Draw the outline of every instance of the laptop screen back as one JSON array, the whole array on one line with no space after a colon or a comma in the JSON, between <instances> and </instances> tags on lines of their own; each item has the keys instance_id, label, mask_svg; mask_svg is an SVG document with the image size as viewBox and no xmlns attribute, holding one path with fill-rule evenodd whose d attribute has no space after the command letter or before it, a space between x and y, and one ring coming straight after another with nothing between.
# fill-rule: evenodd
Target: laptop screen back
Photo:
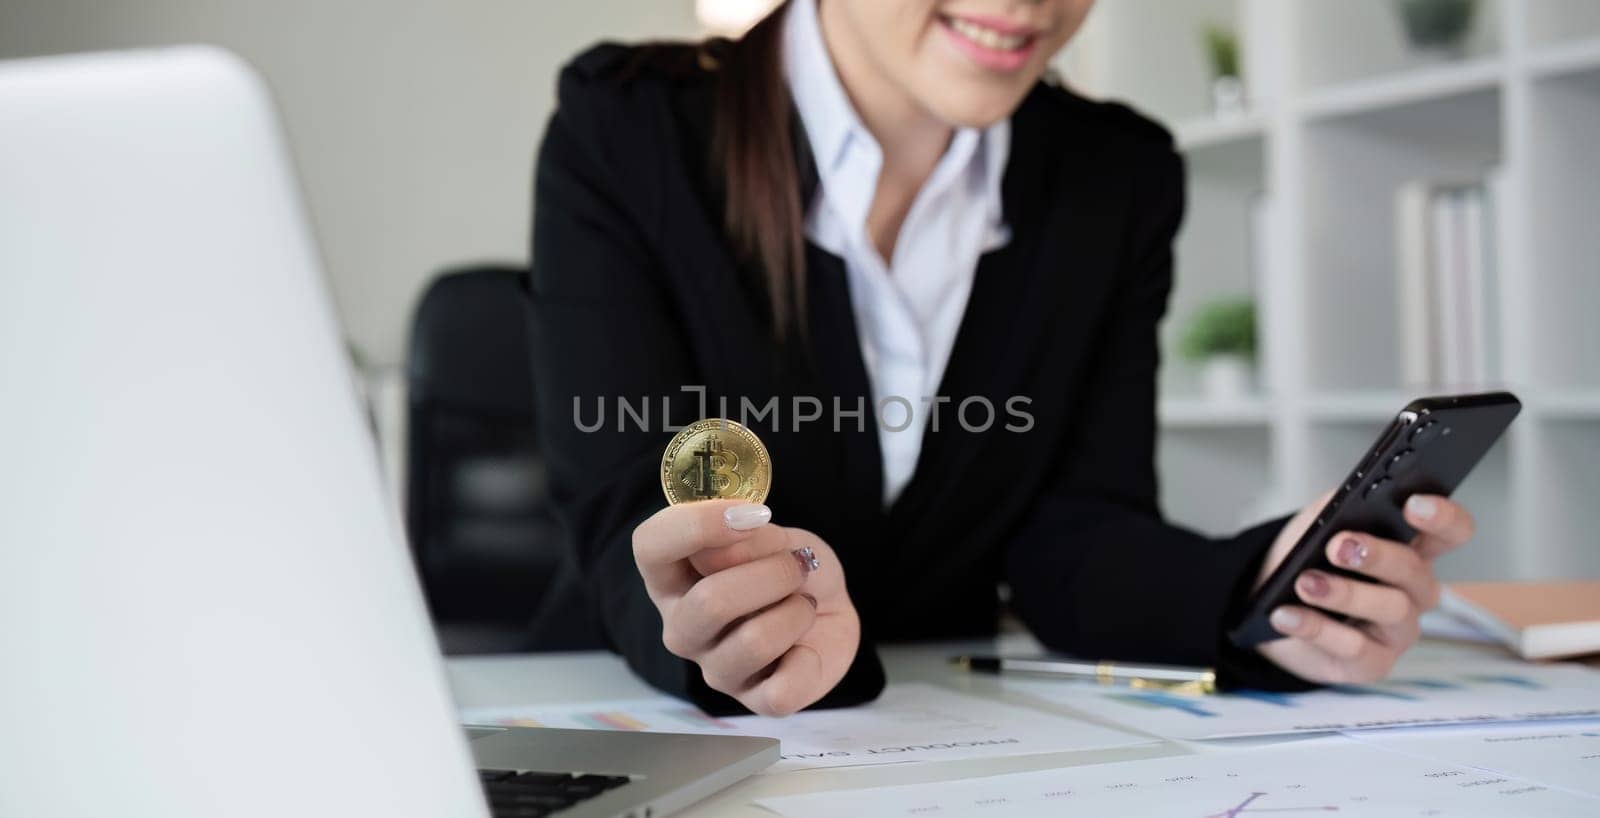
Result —
<instances>
[{"instance_id":1,"label":"laptop screen back","mask_svg":"<svg viewBox=\"0 0 1600 818\"><path fill-rule=\"evenodd\" d=\"M240 60L215 49L192 49L0 63L0 595L1 676L0 815L99 814L159 818L315 815L472 816L485 811L464 739L455 719L415 578L388 508L284 145L264 85Z\"/></svg>"}]
</instances>

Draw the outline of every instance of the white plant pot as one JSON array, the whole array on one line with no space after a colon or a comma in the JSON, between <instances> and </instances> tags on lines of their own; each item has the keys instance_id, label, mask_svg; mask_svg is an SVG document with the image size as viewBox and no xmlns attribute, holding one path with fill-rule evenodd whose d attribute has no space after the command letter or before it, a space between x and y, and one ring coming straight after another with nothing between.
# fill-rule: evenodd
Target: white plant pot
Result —
<instances>
[{"instance_id":1,"label":"white plant pot","mask_svg":"<svg viewBox=\"0 0 1600 818\"><path fill-rule=\"evenodd\" d=\"M1250 360L1241 356L1231 355L1219 355L1206 360L1202 369L1202 382L1204 393L1209 399L1216 401L1235 401L1244 399L1252 393L1254 388L1254 377L1253 366Z\"/></svg>"},{"instance_id":2,"label":"white plant pot","mask_svg":"<svg viewBox=\"0 0 1600 818\"><path fill-rule=\"evenodd\" d=\"M1242 116L1247 110L1245 87L1240 79L1234 76L1223 76L1215 79L1211 87L1213 114L1219 118L1229 118Z\"/></svg>"}]
</instances>

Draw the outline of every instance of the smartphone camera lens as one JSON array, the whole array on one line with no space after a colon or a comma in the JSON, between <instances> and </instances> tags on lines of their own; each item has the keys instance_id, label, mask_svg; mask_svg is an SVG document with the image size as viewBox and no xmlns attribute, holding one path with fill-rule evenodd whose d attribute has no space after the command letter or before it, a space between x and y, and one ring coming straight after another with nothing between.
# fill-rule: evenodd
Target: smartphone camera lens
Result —
<instances>
[{"instance_id":1,"label":"smartphone camera lens","mask_svg":"<svg viewBox=\"0 0 1600 818\"><path fill-rule=\"evenodd\" d=\"M1410 443L1413 448L1419 448L1447 433L1449 429L1436 421L1427 421L1415 429L1411 436Z\"/></svg>"},{"instance_id":2,"label":"smartphone camera lens","mask_svg":"<svg viewBox=\"0 0 1600 818\"><path fill-rule=\"evenodd\" d=\"M1390 460L1387 469L1389 474L1398 476L1407 472L1416 464L1417 457L1413 449L1405 449L1395 454Z\"/></svg>"},{"instance_id":3,"label":"smartphone camera lens","mask_svg":"<svg viewBox=\"0 0 1600 818\"><path fill-rule=\"evenodd\" d=\"M1382 477L1368 486L1363 495L1363 499L1370 498L1375 494L1386 489L1388 485L1393 481L1388 477Z\"/></svg>"}]
</instances>

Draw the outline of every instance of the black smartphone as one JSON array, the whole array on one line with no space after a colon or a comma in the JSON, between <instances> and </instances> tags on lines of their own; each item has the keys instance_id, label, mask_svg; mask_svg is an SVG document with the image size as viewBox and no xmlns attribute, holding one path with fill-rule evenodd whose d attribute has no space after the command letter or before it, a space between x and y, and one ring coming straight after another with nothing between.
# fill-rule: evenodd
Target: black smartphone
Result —
<instances>
[{"instance_id":1,"label":"black smartphone","mask_svg":"<svg viewBox=\"0 0 1600 818\"><path fill-rule=\"evenodd\" d=\"M1245 649L1282 637L1269 623L1270 612L1284 604L1305 604L1294 591L1294 583L1301 573L1311 568L1352 577L1358 574L1333 565L1324 552L1330 538L1341 531L1358 531L1406 543L1418 533L1403 519L1403 503L1413 494L1451 495L1520 412L1521 402L1509 392L1490 393L1417 399L1404 408L1368 451L1287 556L1258 591L1241 623L1229 632L1229 639Z\"/></svg>"}]
</instances>

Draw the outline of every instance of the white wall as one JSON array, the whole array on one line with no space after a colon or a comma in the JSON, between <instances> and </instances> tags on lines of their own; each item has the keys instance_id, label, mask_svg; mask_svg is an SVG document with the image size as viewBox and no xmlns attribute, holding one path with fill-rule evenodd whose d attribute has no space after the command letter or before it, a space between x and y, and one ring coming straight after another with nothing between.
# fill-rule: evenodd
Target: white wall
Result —
<instances>
[{"instance_id":1,"label":"white wall","mask_svg":"<svg viewBox=\"0 0 1600 818\"><path fill-rule=\"evenodd\" d=\"M464 261L526 259L532 155L553 104L555 71L571 55L594 40L695 36L693 0L73 0L0 0L0 58L189 42L215 43L237 51L263 71L278 97L348 334L375 362L397 362L402 355L409 312L420 288L438 267Z\"/></svg>"}]
</instances>

